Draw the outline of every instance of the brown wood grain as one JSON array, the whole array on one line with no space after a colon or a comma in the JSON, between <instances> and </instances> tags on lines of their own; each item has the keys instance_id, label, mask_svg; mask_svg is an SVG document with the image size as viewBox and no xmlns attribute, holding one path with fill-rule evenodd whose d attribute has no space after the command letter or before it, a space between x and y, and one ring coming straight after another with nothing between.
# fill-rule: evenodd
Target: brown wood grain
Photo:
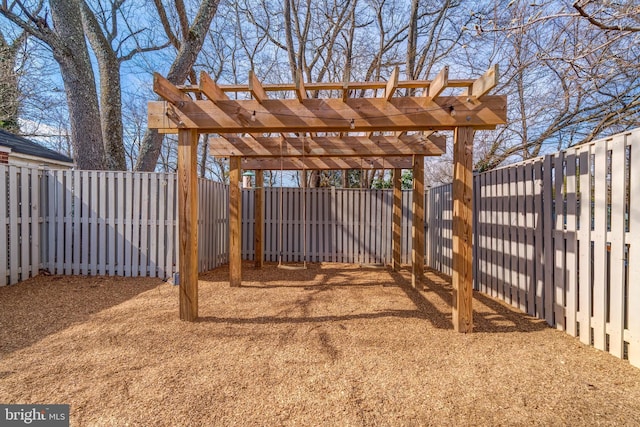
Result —
<instances>
[{"instance_id":1,"label":"brown wood grain","mask_svg":"<svg viewBox=\"0 0 640 427\"><path fill-rule=\"evenodd\" d=\"M196 164L198 135L196 129L180 130L178 137L178 162L177 183L178 187L179 253L179 270L180 274L179 293L179 302L180 320L195 321L198 317L198 228L197 163Z\"/></svg>"},{"instance_id":2,"label":"brown wood grain","mask_svg":"<svg viewBox=\"0 0 640 427\"><path fill-rule=\"evenodd\" d=\"M165 132L177 132L177 128L198 128L201 133L326 132L408 131L425 130L450 130L460 126L469 126L478 129L493 129L497 125L506 123L506 96L484 96L481 101L463 96L444 96L433 100L423 97L394 97L388 101L383 98L348 98L345 103L340 99L307 99L302 103L295 99L267 99L260 102L253 100L227 100L214 102L203 100L172 104L162 101L148 102L148 128L161 129ZM452 107L457 112L451 116ZM255 121L251 119L255 111Z\"/></svg>"},{"instance_id":3,"label":"brown wood grain","mask_svg":"<svg viewBox=\"0 0 640 427\"><path fill-rule=\"evenodd\" d=\"M399 271L401 264L402 242L402 196L401 179L402 169L396 168L393 171L393 203L392 226L392 261L394 270Z\"/></svg>"},{"instance_id":4,"label":"brown wood grain","mask_svg":"<svg viewBox=\"0 0 640 427\"><path fill-rule=\"evenodd\" d=\"M255 170L254 210L254 260L255 268L259 269L263 267L264 259L264 246L263 239L264 217L264 179L263 170Z\"/></svg>"},{"instance_id":5,"label":"brown wood grain","mask_svg":"<svg viewBox=\"0 0 640 427\"><path fill-rule=\"evenodd\" d=\"M324 137L253 137L229 135L222 137L210 137L209 142L210 152L213 156L222 157L240 156L245 157L296 157L309 156L313 157L380 156L395 156L419 154L430 156L438 156L444 154L446 147L446 137L438 135L403 135L399 137L391 136L373 136L369 138L364 136Z\"/></svg>"},{"instance_id":6,"label":"brown wood grain","mask_svg":"<svg viewBox=\"0 0 640 427\"><path fill-rule=\"evenodd\" d=\"M474 129L469 127L463 127L455 130L454 139L454 170L453 193L453 266L452 282L453 286L453 321L454 329L459 332L471 332L473 327L472 309L473 287L473 264L472 260L473 246L472 242L473 232L473 208L472 204L473 194L473 149Z\"/></svg>"},{"instance_id":7,"label":"brown wood grain","mask_svg":"<svg viewBox=\"0 0 640 427\"><path fill-rule=\"evenodd\" d=\"M412 213L413 214L412 225L412 286L417 289L422 289L422 282L424 274L424 174L424 156L416 155L413 161L413 190Z\"/></svg>"},{"instance_id":8,"label":"brown wood grain","mask_svg":"<svg viewBox=\"0 0 640 427\"><path fill-rule=\"evenodd\" d=\"M358 169L391 169L396 168L409 169L413 166L411 157L406 156L404 157L369 157L364 158L354 157L337 158L323 157L317 157L293 158L289 157L277 158L242 158L242 168L245 170L254 170L258 169L267 170L287 170L335 170Z\"/></svg>"},{"instance_id":9,"label":"brown wood grain","mask_svg":"<svg viewBox=\"0 0 640 427\"><path fill-rule=\"evenodd\" d=\"M241 249L242 241L241 237L242 225L241 188L240 190L241 178L241 161L240 157L231 157L229 160L229 202L230 206L229 229L229 278L230 286L235 287L241 286L242 268L242 258Z\"/></svg>"}]
</instances>

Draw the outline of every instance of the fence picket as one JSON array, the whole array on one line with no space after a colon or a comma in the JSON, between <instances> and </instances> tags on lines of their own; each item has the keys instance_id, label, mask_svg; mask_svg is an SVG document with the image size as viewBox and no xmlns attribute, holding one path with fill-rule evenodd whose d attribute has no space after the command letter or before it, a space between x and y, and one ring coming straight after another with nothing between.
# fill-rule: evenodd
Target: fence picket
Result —
<instances>
[{"instance_id":1,"label":"fence picket","mask_svg":"<svg viewBox=\"0 0 640 427\"><path fill-rule=\"evenodd\" d=\"M625 260L625 217L625 158L626 148L624 136L617 136L612 138L609 148L611 152L611 192L610 215L610 258L609 267L610 275L609 280L610 286L608 304L609 320L607 331L609 338L609 352L618 358L622 358L623 352L624 313L625 303L625 268L624 264Z\"/></svg>"},{"instance_id":2,"label":"fence picket","mask_svg":"<svg viewBox=\"0 0 640 427\"><path fill-rule=\"evenodd\" d=\"M526 286L527 314L535 317L536 280L534 264L535 260L534 237L534 227L533 219L535 207L534 206L534 190L533 167L533 163L529 162L524 167L524 181L525 213L524 218L525 236L526 242L525 247L526 261L526 271L525 276Z\"/></svg>"},{"instance_id":3,"label":"fence picket","mask_svg":"<svg viewBox=\"0 0 640 427\"><path fill-rule=\"evenodd\" d=\"M9 262L9 267L10 283L17 283L19 279L19 229L18 225L20 224L18 215L19 211L19 206L21 194L18 190L18 185L19 179L18 177L19 167L9 167L9 203L8 207L9 217L9 244L10 250L8 254Z\"/></svg>"},{"instance_id":4,"label":"fence picket","mask_svg":"<svg viewBox=\"0 0 640 427\"><path fill-rule=\"evenodd\" d=\"M544 247L544 270L545 274L544 283L544 314L547 324L554 326L554 254L553 243L554 235L553 228L555 224L553 218L553 156L548 155L544 158L543 181L543 216L544 240L546 243Z\"/></svg>"},{"instance_id":5,"label":"fence picket","mask_svg":"<svg viewBox=\"0 0 640 427\"><path fill-rule=\"evenodd\" d=\"M39 170L33 169L31 171L31 213L30 213L32 221L31 240L32 249L31 260L32 265L31 269L33 277L39 273L40 266L41 238L41 191L40 191L42 184L41 175ZM3 218L1 214L0 213L0 218ZM2 241L1 236L0 237L0 241Z\"/></svg>"},{"instance_id":6,"label":"fence picket","mask_svg":"<svg viewBox=\"0 0 640 427\"><path fill-rule=\"evenodd\" d=\"M116 245L116 267L117 275L121 276L125 276L125 240L126 230L125 209L128 193L125 193L124 188L124 173L122 172L114 173L117 184L117 188L114 184L113 188L116 192L116 227L115 231Z\"/></svg>"},{"instance_id":7,"label":"fence picket","mask_svg":"<svg viewBox=\"0 0 640 427\"><path fill-rule=\"evenodd\" d=\"M534 169L534 202L535 210L533 220L535 247L534 254L535 252L535 295L536 317L541 318L545 318L544 313L545 270L544 257L544 236L543 232L544 228L544 224L543 184L543 161L539 159L535 162Z\"/></svg>"},{"instance_id":8,"label":"fence picket","mask_svg":"<svg viewBox=\"0 0 640 427\"><path fill-rule=\"evenodd\" d=\"M133 219L134 215L133 204L133 183L134 181L133 176L128 176L124 184L124 197L126 202L123 208L124 212L123 225L124 223L124 238L125 242L124 265L124 275L128 277L132 276L132 261L133 243L132 239L133 231ZM169 211L172 209L166 209Z\"/></svg>"},{"instance_id":9,"label":"fence picket","mask_svg":"<svg viewBox=\"0 0 640 427\"><path fill-rule=\"evenodd\" d=\"M630 175L629 226L629 231L627 236L629 244L628 263L628 304L627 311L628 315L627 326L629 333L629 350L628 354L629 360L634 366L640 367L640 279L640 233L640 132L636 131L627 137L630 145L630 166L629 171Z\"/></svg>"},{"instance_id":10,"label":"fence picket","mask_svg":"<svg viewBox=\"0 0 640 427\"><path fill-rule=\"evenodd\" d=\"M514 168L516 172L517 204L517 209L516 213L517 219L515 225L517 232L517 255L518 261L517 265L518 289L518 307L521 311L526 312L527 308L527 267L526 261L527 257L526 248L525 217L526 217L525 194L525 178L523 165L519 165Z\"/></svg>"},{"instance_id":11,"label":"fence picket","mask_svg":"<svg viewBox=\"0 0 640 427\"><path fill-rule=\"evenodd\" d=\"M565 268L566 276L566 310L565 315L566 319L565 330L570 336L577 336L577 325L576 321L577 317L578 296L577 287L577 261L576 250L577 252L576 233L577 224L576 217L577 210L576 201L576 159L575 150L569 150L565 158L566 162L566 216L565 220L566 228L565 235L566 241L564 250L566 263Z\"/></svg>"},{"instance_id":12,"label":"fence picket","mask_svg":"<svg viewBox=\"0 0 640 427\"><path fill-rule=\"evenodd\" d=\"M30 202L29 197L29 168L20 168L20 219L21 219L19 240L20 250L20 258L19 273L22 281L30 276L30 244L30 234L29 230L30 220L30 211L29 206Z\"/></svg>"},{"instance_id":13,"label":"fence picket","mask_svg":"<svg viewBox=\"0 0 640 427\"><path fill-rule=\"evenodd\" d=\"M594 222L593 238L594 242L593 287L593 314L592 321L593 335L592 339L594 347L600 350L605 350L606 336L606 307L607 259L607 214L607 161L608 153L606 144L597 144L595 148L594 169L595 167Z\"/></svg>"},{"instance_id":14,"label":"fence picket","mask_svg":"<svg viewBox=\"0 0 640 427\"><path fill-rule=\"evenodd\" d=\"M497 227L497 256L496 263L498 268L497 273L497 294L499 299L506 300L506 294L505 290L506 284L505 236L504 235L506 227L504 219L505 213L504 174L504 169L495 172L496 178L497 215L496 219Z\"/></svg>"},{"instance_id":15,"label":"fence picket","mask_svg":"<svg viewBox=\"0 0 640 427\"><path fill-rule=\"evenodd\" d=\"M151 174L145 172L141 177L141 203L140 250L141 248L140 257L140 276L147 276L149 273L149 261L150 257L149 240L150 216L149 207L150 199L153 200L150 196L150 188Z\"/></svg>"},{"instance_id":16,"label":"fence picket","mask_svg":"<svg viewBox=\"0 0 640 427\"><path fill-rule=\"evenodd\" d=\"M97 274L96 270L97 268L98 226L98 220L97 216L98 212L98 172L92 171L88 173L90 180L88 184L89 188L86 200L88 201L86 212L89 217L89 238L88 254L86 254L87 264L87 270L85 274Z\"/></svg>"},{"instance_id":17,"label":"fence picket","mask_svg":"<svg viewBox=\"0 0 640 427\"><path fill-rule=\"evenodd\" d=\"M559 330L565 330L565 285L564 253L565 249L564 224L564 153L560 152L556 154L554 161L554 187L555 191L554 214L554 247L555 251L554 276L554 319L556 326Z\"/></svg>"},{"instance_id":18,"label":"fence picket","mask_svg":"<svg viewBox=\"0 0 640 427\"><path fill-rule=\"evenodd\" d=\"M9 198L7 192L7 187L5 184L9 171L9 167L0 164L0 177L2 181L2 185L0 185L0 266L0 286L4 286L13 283L8 277L7 273L9 270L8 266L10 249L10 244L7 231L9 226L8 209L11 206L8 204Z\"/></svg>"},{"instance_id":19,"label":"fence picket","mask_svg":"<svg viewBox=\"0 0 640 427\"><path fill-rule=\"evenodd\" d=\"M579 225L577 239L578 237L578 249L579 253L578 266L579 271L577 285L579 294L578 307L578 319L580 341L585 344L590 344L591 340L591 309L592 303L591 292L592 288L591 275L591 191L592 185L590 172L591 168L590 163L590 146L587 146L579 151L579 183L580 189L578 198L579 202Z\"/></svg>"},{"instance_id":20,"label":"fence picket","mask_svg":"<svg viewBox=\"0 0 640 427\"><path fill-rule=\"evenodd\" d=\"M72 209L69 214L69 221L67 225L69 229L67 234L72 236L68 244L71 248L68 258L71 263L71 267L70 268L71 274L80 274L80 255L81 251L80 240L82 232L81 219L80 215L81 211L81 185L82 173L74 173L70 172L67 177L68 182L67 184L72 190L70 194L70 197Z\"/></svg>"}]
</instances>

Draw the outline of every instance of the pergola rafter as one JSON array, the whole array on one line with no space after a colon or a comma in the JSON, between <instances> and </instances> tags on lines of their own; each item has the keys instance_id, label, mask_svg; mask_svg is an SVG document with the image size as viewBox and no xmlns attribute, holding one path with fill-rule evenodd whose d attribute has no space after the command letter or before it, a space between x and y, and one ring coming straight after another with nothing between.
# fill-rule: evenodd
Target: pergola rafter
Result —
<instances>
[{"instance_id":1,"label":"pergola rafter","mask_svg":"<svg viewBox=\"0 0 640 427\"><path fill-rule=\"evenodd\" d=\"M197 236L196 152L199 133L219 134L209 140L211 154L230 159L230 216L229 279L232 286L241 285L241 200L239 186L242 169L259 171L256 196L256 266L262 266L262 170L393 169L393 267L398 269L400 261L400 174L402 169L412 168L414 173L412 284L419 289L424 267L424 157L444 154L446 140L433 132L454 130L454 184L453 241L454 329L468 333L472 327L471 301L472 297L471 253L472 225L472 156L473 136L476 130L492 129L506 122L507 97L487 95L497 84L498 70L495 66L475 80L450 80L448 67L444 67L432 81L416 80L400 82L398 68L394 69L388 82L305 83L299 72L291 84L263 84L252 71L246 85L219 85L205 73L200 73L200 85L176 86L158 74L154 74L154 90L164 101L150 101L148 109L148 126L162 133L178 133L179 224L181 232L179 245L181 281L180 292L180 318L191 321L197 319ZM350 94L358 91L384 95L351 98ZM321 98L320 94L338 94L337 98ZM401 96L402 89L410 89L411 96ZM206 99L197 100L191 94L205 95Z\"/></svg>"}]
</instances>

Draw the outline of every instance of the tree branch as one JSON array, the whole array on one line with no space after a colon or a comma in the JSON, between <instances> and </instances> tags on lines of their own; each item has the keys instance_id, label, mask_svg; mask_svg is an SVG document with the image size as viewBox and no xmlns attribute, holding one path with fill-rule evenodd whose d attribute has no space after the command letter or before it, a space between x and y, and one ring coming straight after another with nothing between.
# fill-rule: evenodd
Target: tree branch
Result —
<instances>
[{"instance_id":1,"label":"tree branch","mask_svg":"<svg viewBox=\"0 0 640 427\"><path fill-rule=\"evenodd\" d=\"M585 11L577 0L573 5L574 9L583 17L587 19L591 24L603 30L608 30L628 32L640 32L640 27L627 26L617 25L608 25L604 23L599 21Z\"/></svg>"}]
</instances>

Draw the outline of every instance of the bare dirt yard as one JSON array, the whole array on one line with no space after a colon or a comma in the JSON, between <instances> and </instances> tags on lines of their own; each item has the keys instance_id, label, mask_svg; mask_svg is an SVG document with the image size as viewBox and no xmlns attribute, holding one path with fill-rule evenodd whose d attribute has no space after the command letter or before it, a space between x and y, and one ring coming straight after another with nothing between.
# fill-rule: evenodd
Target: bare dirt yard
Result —
<instances>
[{"instance_id":1,"label":"bare dirt yard","mask_svg":"<svg viewBox=\"0 0 640 427\"><path fill-rule=\"evenodd\" d=\"M580 344L577 340L478 292L474 301L475 333L465 335L453 332L450 312L451 288L446 278L429 271L424 292L411 289L408 272L395 273L334 264L312 265L305 271L278 270L273 264L258 272L249 263L244 266L244 287L231 289L226 282L227 271L224 267L200 276L200 322L189 323L178 320L178 287L153 279L40 276L14 286L0 288L0 403L70 403L72 425L206 426L349 425L640 425L640 370L603 352Z\"/></svg>"}]
</instances>

